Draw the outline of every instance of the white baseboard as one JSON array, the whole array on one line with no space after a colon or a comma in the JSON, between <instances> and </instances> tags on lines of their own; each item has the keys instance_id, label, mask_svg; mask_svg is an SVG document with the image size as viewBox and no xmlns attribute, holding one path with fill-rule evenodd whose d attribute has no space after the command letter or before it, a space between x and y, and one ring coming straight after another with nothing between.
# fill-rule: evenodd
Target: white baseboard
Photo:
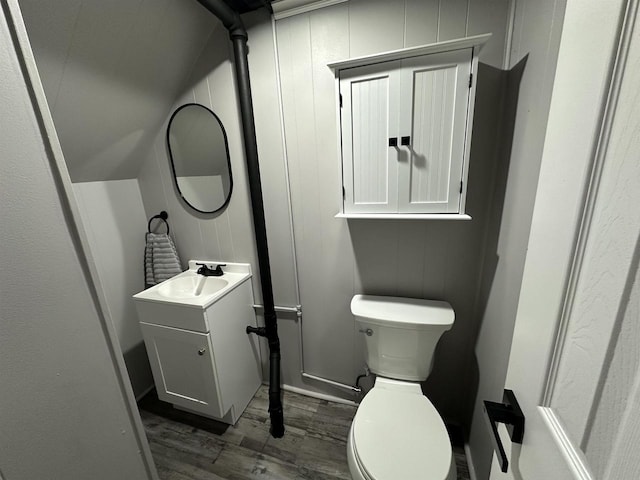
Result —
<instances>
[{"instance_id":1,"label":"white baseboard","mask_svg":"<svg viewBox=\"0 0 640 480\"><path fill-rule=\"evenodd\" d=\"M465 455L467 463L469 474L469 476L470 480L478 480L477 474L476 474L469 446L469 444L465 442L464 447Z\"/></svg>"},{"instance_id":2,"label":"white baseboard","mask_svg":"<svg viewBox=\"0 0 640 480\"><path fill-rule=\"evenodd\" d=\"M358 406L358 403L338 397L331 395L320 393L305 389L284 384L282 387L283 390L311 397L343 404L354 406Z\"/></svg>"}]
</instances>

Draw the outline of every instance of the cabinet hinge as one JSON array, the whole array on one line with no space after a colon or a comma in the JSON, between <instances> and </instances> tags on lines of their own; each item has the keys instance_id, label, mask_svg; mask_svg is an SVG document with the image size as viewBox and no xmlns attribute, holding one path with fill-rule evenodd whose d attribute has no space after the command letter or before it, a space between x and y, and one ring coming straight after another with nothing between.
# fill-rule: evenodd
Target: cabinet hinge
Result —
<instances>
[{"instance_id":1,"label":"cabinet hinge","mask_svg":"<svg viewBox=\"0 0 640 480\"><path fill-rule=\"evenodd\" d=\"M341 109L343 106L343 99L342 94L339 94L339 103Z\"/></svg>"},{"instance_id":2,"label":"cabinet hinge","mask_svg":"<svg viewBox=\"0 0 640 480\"><path fill-rule=\"evenodd\" d=\"M343 199L347 198L346 197L346 191L344 185L342 188Z\"/></svg>"},{"instance_id":3,"label":"cabinet hinge","mask_svg":"<svg viewBox=\"0 0 640 480\"><path fill-rule=\"evenodd\" d=\"M472 86L473 79L473 75L471 72L469 82L469 88L473 87Z\"/></svg>"},{"instance_id":4,"label":"cabinet hinge","mask_svg":"<svg viewBox=\"0 0 640 480\"><path fill-rule=\"evenodd\" d=\"M461 181L460 184L460 193L464 192L463 191L463 181Z\"/></svg>"}]
</instances>

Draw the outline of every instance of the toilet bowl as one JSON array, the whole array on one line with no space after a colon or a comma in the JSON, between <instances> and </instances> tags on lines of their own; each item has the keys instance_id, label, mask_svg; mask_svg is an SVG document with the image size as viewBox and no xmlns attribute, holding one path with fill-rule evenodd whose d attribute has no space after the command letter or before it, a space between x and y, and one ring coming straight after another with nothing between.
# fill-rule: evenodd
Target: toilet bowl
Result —
<instances>
[{"instance_id":1,"label":"toilet bowl","mask_svg":"<svg viewBox=\"0 0 640 480\"><path fill-rule=\"evenodd\" d=\"M378 377L374 387L363 400L359 407L350 429L347 448L348 463L353 480L456 480L456 467L448 435L442 419L427 397L423 395L419 384L392 380Z\"/></svg>"},{"instance_id":2,"label":"toilet bowl","mask_svg":"<svg viewBox=\"0 0 640 480\"><path fill-rule=\"evenodd\" d=\"M444 423L436 409L423 393L419 382L425 379L431 371L433 351L442 333L451 328L454 318L453 310L448 303L425 300L356 295L350 305L360 331L364 334L367 362L377 377L373 388L360 403L350 429L347 447L349 469L353 480L456 480L456 468L450 441Z\"/></svg>"}]
</instances>

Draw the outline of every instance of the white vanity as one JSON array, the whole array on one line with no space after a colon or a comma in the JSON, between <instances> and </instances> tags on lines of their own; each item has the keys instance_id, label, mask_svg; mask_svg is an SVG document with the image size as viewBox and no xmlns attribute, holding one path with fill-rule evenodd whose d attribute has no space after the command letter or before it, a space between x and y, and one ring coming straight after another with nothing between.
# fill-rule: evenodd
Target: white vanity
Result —
<instances>
[{"instance_id":1,"label":"white vanity","mask_svg":"<svg viewBox=\"0 0 640 480\"><path fill-rule=\"evenodd\" d=\"M246 334L246 326L256 326L249 264L226 264L223 276L204 276L197 273L199 263L214 267L218 262L191 260L187 271L135 295L134 299L159 398L172 404L176 407L234 425L262 382L260 355L256 337Z\"/></svg>"}]
</instances>

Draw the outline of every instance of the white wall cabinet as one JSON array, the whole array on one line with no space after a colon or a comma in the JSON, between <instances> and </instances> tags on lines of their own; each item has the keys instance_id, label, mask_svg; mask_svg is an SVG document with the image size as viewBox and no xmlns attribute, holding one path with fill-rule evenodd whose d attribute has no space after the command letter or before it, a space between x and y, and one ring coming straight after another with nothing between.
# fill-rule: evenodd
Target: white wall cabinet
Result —
<instances>
[{"instance_id":1,"label":"white wall cabinet","mask_svg":"<svg viewBox=\"0 0 640 480\"><path fill-rule=\"evenodd\" d=\"M465 213L467 175L475 90L474 76L477 72L477 56L480 47L490 35L474 37L354 59L328 65L336 72L339 108L340 142L343 178L343 211L338 216L353 218L401 217L406 218L469 218Z\"/></svg>"}]
</instances>

